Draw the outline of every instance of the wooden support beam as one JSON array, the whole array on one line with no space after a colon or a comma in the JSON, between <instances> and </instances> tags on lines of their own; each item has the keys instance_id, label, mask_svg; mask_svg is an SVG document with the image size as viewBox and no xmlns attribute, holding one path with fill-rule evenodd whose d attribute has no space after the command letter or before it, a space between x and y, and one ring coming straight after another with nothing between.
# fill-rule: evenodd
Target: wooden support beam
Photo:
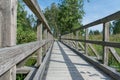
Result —
<instances>
[{"instance_id":1,"label":"wooden support beam","mask_svg":"<svg viewBox=\"0 0 120 80\"><path fill-rule=\"evenodd\" d=\"M47 40L47 29L45 29L44 32L44 40ZM44 55L47 51L47 45L45 45L44 48Z\"/></svg>"},{"instance_id":2,"label":"wooden support beam","mask_svg":"<svg viewBox=\"0 0 120 80\"><path fill-rule=\"evenodd\" d=\"M88 55L88 45L85 41L85 54ZM88 29L85 29L85 40L88 40Z\"/></svg>"},{"instance_id":3,"label":"wooden support beam","mask_svg":"<svg viewBox=\"0 0 120 80\"><path fill-rule=\"evenodd\" d=\"M110 47L109 48L109 49L113 56L117 61L119 64L120 62L120 57L114 48Z\"/></svg>"},{"instance_id":4,"label":"wooden support beam","mask_svg":"<svg viewBox=\"0 0 120 80\"><path fill-rule=\"evenodd\" d=\"M37 40L40 41L42 40L42 33L43 27L42 23L38 20L37 33ZM40 65L42 61L42 46L41 48L37 50L37 66L41 66Z\"/></svg>"},{"instance_id":5,"label":"wooden support beam","mask_svg":"<svg viewBox=\"0 0 120 80\"><path fill-rule=\"evenodd\" d=\"M25 67L17 68L17 70L16 74L26 74L28 73L33 69L35 68L31 67L23 66Z\"/></svg>"},{"instance_id":6,"label":"wooden support beam","mask_svg":"<svg viewBox=\"0 0 120 80\"><path fill-rule=\"evenodd\" d=\"M17 0L0 0L0 47L6 47L15 46L16 44L16 30L17 16ZM0 80L16 80L16 65L13 65L8 71L1 76L0 75Z\"/></svg>"},{"instance_id":7,"label":"wooden support beam","mask_svg":"<svg viewBox=\"0 0 120 80\"><path fill-rule=\"evenodd\" d=\"M79 35L79 33L80 32L76 31L76 39L78 39ZM76 49L78 50L79 49L78 42L79 41L76 41Z\"/></svg>"},{"instance_id":8,"label":"wooden support beam","mask_svg":"<svg viewBox=\"0 0 120 80\"><path fill-rule=\"evenodd\" d=\"M83 50L85 50L85 49L82 43L80 42L77 43L80 45Z\"/></svg>"},{"instance_id":9,"label":"wooden support beam","mask_svg":"<svg viewBox=\"0 0 120 80\"><path fill-rule=\"evenodd\" d=\"M100 55L99 57L98 53L91 44L88 44L88 45L93 52L97 58L99 61L100 59Z\"/></svg>"},{"instance_id":10,"label":"wooden support beam","mask_svg":"<svg viewBox=\"0 0 120 80\"><path fill-rule=\"evenodd\" d=\"M107 23L103 23L103 41L108 42L109 40L109 32L110 22L105 22ZM103 61L104 65L108 65L108 58L109 48L107 46L103 46Z\"/></svg>"}]
</instances>

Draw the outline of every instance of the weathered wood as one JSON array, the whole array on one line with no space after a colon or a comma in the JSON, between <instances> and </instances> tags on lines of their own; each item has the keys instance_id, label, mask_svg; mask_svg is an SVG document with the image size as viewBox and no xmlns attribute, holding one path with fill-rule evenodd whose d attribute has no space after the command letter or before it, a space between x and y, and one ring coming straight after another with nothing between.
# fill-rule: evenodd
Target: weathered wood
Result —
<instances>
[{"instance_id":1,"label":"weathered wood","mask_svg":"<svg viewBox=\"0 0 120 80\"><path fill-rule=\"evenodd\" d=\"M30 72L28 74L25 78L24 80L33 80L33 78L37 70L36 68L31 68Z\"/></svg>"},{"instance_id":2,"label":"weathered wood","mask_svg":"<svg viewBox=\"0 0 120 80\"><path fill-rule=\"evenodd\" d=\"M37 31L37 40L40 41L42 40L42 31L43 27L42 23L38 22ZM37 65L38 67L41 63L42 61L42 46L41 48L37 50Z\"/></svg>"},{"instance_id":3,"label":"weathered wood","mask_svg":"<svg viewBox=\"0 0 120 80\"><path fill-rule=\"evenodd\" d=\"M107 41L105 42L109 41L109 32L110 22L106 22L108 23L104 23L103 26L103 41ZM103 48L103 63L106 65L108 65L108 58L109 48L108 47L104 45Z\"/></svg>"},{"instance_id":4,"label":"weathered wood","mask_svg":"<svg viewBox=\"0 0 120 80\"><path fill-rule=\"evenodd\" d=\"M80 45L83 50L85 49L82 43L80 42L77 43Z\"/></svg>"},{"instance_id":5,"label":"weathered wood","mask_svg":"<svg viewBox=\"0 0 120 80\"><path fill-rule=\"evenodd\" d=\"M114 20L120 19L120 11L119 11L115 13L103 18L88 24L74 30L72 31L77 31L81 29L85 29L99 24L108 22Z\"/></svg>"},{"instance_id":6,"label":"weathered wood","mask_svg":"<svg viewBox=\"0 0 120 80\"><path fill-rule=\"evenodd\" d=\"M88 55L88 45L85 41L85 54ZM88 37L89 33L88 35L88 29L85 29L85 40L88 40Z\"/></svg>"},{"instance_id":7,"label":"weathered wood","mask_svg":"<svg viewBox=\"0 0 120 80\"><path fill-rule=\"evenodd\" d=\"M120 57L114 48L110 47L109 48L109 49L113 56L117 61L118 62L120 63Z\"/></svg>"},{"instance_id":8,"label":"weathered wood","mask_svg":"<svg viewBox=\"0 0 120 80\"><path fill-rule=\"evenodd\" d=\"M16 66L13 67L6 72L2 75L0 76L0 80L16 80Z\"/></svg>"},{"instance_id":9,"label":"weathered wood","mask_svg":"<svg viewBox=\"0 0 120 80\"><path fill-rule=\"evenodd\" d=\"M30 71L34 68L25 66L23 67L17 68L16 74L26 74L30 72Z\"/></svg>"},{"instance_id":10,"label":"weathered wood","mask_svg":"<svg viewBox=\"0 0 120 80\"><path fill-rule=\"evenodd\" d=\"M76 41L76 49L78 50L79 49L78 42L79 41ZM79 35L79 32L77 30L76 35L76 39L78 39Z\"/></svg>"},{"instance_id":11,"label":"weathered wood","mask_svg":"<svg viewBox=\"0 0 120 80\"><path fill-rule=\"evenodd\" d=\"M48 63L52 49L53 45L51 45L51 46L46 54L45 58L44 58L43 62L37 71L36 75L34 76L33 80L42 80L45 69L47 66L46 66Z\"/></svg>"},{"instance_id":12,"label":"weathered wood","mask_svg":"<svg viewBox=\"0 0 120 80\"><path fill-rule=\"evenodd\" d=\"M120 73L118 72L114 69L106 65L101 64L93 58L88 57L90 56L85 55L78 51L73 48L72 48L69 46L65 44L67 47L68 47L77 54L81 57L88 62L89 62L96 67L97 67L102 71L109 75L111 77L113 77L113 80L120 80Z\"/></svg>"},{"instance_id":13,"label":"weathered wood","mask_svg":"<svg viewBox=\"0 0 120 80\"><path fill-rule=\"evenodd\" d=\"M43 14L41 9L40 8L38 3L37 0L24 0L24 1L27 5L38 18L38 19L44 23L46 28L47 28L50 33L52 33L46 19L45 18Z\"/></svg>"},{"instance_id":14,"label":"weathered wood","mask_svg":"<svg viewBox=\"0 0 120 80\"><path fill-rule=\"evenodd\" d=\"M38 42L33 42L26 44L24 44L16 46L13 47L0 49L0 57L1 55L0 60L0 75L1 75L11 68L15 65L19 63L19 62L23 60L34 52L38 49L44 45L45 45L45 41L40 41L42 42L36 41Z\"/></svg>"},{"instance_id":15,"label":"weathered wood","mask_svg":"<svg viewBox=\"0 0 120 80\"><path fill-rule=\"evenodd\" d=\"M17 0L0 0L0 23L1 21L0 26L1 26L0 29L1 27L0 31L1 29L0 35L1 33L1 40L0 38L1 42L0 40L1 44L2 47L12 46L16 45L16 18L17 8L16 10L17 6Z\"/></svg>"},{"instance_id":16,"label":"weathered wood","mask_svg":"<svg viewBox=\"0 0 120 80\"><path fill-rule=\"evenodd\" d=\"M88 45L93 52L99 61L100 57L98 54L98 53L91 44L88 44Z\"/></svg>"},{"instance_id":17,"label":"weathered wood","mask_svg":"<svg viewBox=\"0 0 120 80\"><path fill-rule=\"evenodd\" d=\"M0 0L0 47L6 47L15 46L16 44L16 30L17 16L17 0ZM2 75L1 74L0 80L16 80L16 64L15 64L11 66L7 72ZM2 69L4 68L3 66L5 65L1 65ZM2 55L1 57L3 57Z\"/></svg>"},{"instance_id":18,"label":"weathered wood","mask_svg":"<svg viewBox=\"0 0 120 80\"><path fill-rule=\"evenodd\" d=\"M99 41L95 41L91 40L93 41L89 40L84 40L76 39L78 40L74 39L68 39L64 38L63 40L70 40L83 42L94 44L105 46L113 47L120 48L120 43L116 42L109 42Z\"/></svg>"},{"instance_id":19,"label":"weathered wood","mask_svg":"<svg viewBox=\"0 0 120 80\"><path fill-rule=\"evenodd\" d=\"M44 36L44 40L47 40L47 29L45 29L43 34ZM44 48L44 55L47 51L47 45L45 45Z\"/></svg>"}]
</instances>

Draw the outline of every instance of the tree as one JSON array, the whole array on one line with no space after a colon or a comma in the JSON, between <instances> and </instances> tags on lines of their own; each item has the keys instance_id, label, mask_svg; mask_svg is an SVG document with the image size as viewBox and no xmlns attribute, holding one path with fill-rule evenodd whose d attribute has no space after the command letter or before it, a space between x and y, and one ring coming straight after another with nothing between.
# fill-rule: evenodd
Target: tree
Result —
<instances>
[{"instance_id":1,"label":"tree","mask_svg":"<svg viewBox=\"0 0 120 80\"><path fill-rule=\"evenodd\" d=\"M33 32L33 27L36 26L36 22L34 17L32 17L34 16L29 14L28 16L26 9L25 11L25 9L24 2L23 4L22 0L18 0L17 16L17 44L20 44L33 41L36 40L36 34L34 30Z\"/></svg>"},{"instance_id":2,"label":"tree","mask_svg":"<svg viewBox=\"0 0 120 80\"><path fill-rule=\"evenodd\" d=\"M56 36L59 36L57 35L67 33L69 32L76 28L81 26L81 21L84 13L83 8L83 0L61 0L60 4L58 5L54 4L56 3L51 4L50 8L48 7L44 10L44 14L51 28Z\"/></svg>"},{"instance_id":3,"label":"tree","mask_svg":"<svg viewBox=\"0 0 120 80\"><path fill-rule=\"evenodd\" d=\"M94 32L93 30L94 35L99 35L100 34L99 30L95 30Z\"/></svg>"},{"instance_id":4,"label":"tree","mask_svg":"<svg viewBox=\"0 0 120 80\"><path fill-rule=\"evenodd\" d=\"M83 7L83 0L60 0L62 1L60 5L59 3L60 13L59 11L59 16L58 21L59 19L59 24L61 32L61 34L67 33L78 27L80 27L83 14L84 14Z\"/></svg>"},{"instance_id":5,"label":"tree","mask_svg":"<svg viewBox=\"0 0 120 80\"><path fill-rule=\"evenodd\" d=\"M50 25L51 30L53 30L54 34L54 36L58 36L59 34L58 20L59 9L57 5L54 3L52 3L50 8L47 7L44 11L44 14L47 20L49 25Z\"/></svg>"},{"instance_id":6,"label":"tree","mask_svg":"<svg viewBox=\"0 0 120 80\"><path fill-rule=\"evenodd\" d=\"M119 20L115 20L113 23L113 34L117 34L120 33L120 18Z\"/></svg>"}]
</instances>

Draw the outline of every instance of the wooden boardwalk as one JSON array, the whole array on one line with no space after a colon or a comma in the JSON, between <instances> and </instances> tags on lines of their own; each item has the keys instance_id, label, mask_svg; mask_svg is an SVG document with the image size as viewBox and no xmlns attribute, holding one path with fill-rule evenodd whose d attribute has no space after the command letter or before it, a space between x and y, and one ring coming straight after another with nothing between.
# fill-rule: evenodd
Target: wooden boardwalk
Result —
<instances>
[{"instance_id":1,"label":"wooden boardwalk","mask_svg":"<svg viewBox=\"0 0 120 80\"><path fill-rule=\"evenodd\" d=\"M77 55L72 51L68 48L59 42L58 43L56 42L55 41L52 52L50 59L50 61L48 67L45 72L44 75L43 80L113 80L105 74L99 70L97 69L89 63L87 62L83 59Z\"/></svg>"}]
</instances>

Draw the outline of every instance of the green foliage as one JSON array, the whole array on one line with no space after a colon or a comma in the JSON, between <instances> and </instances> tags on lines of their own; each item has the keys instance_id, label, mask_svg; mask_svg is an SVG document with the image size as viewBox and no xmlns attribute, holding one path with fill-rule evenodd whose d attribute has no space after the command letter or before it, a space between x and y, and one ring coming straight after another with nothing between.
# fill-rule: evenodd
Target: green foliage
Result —
<instances>
[{"instance_id":1,"label":"green foliage","mask_svg":"<svg viewBox=\"0 0 120 80\"><path fill-rule=\"evenodd\" d=\"M35 58L30 58L26 61L25 65L28 66L34 66L36 62L37 62Z\"/></svg>"},{"instance_id":2,"label":"green foliage","mask_svg":"<svg viewBox=\"0 0 120 80\"><path fill-rule=\"evenodd\" d=\"M28 15L27 11L25 9L24 3L20 0L18 1L17 16L17 44L27 43L28 42L35 41L36 39L36 34L34 30L33 31L33 27L37 26L36 25L36 21L33 15Z\"/></svg>"},{"instance_id":3,"label":"green foliage","mask_svg":"<svg viewBox=\"0 0 120 80\"><path fill-rule=\"evenodd\" d=\"M82 17L84 13L83 8L83 0L62 0L61 4L59 5L60 11L58 21L59 19L59 24L62 35L63 33L67 33L74 29L78 27L80 27L81 23L80 25Z\"/></svg>"},{"instance_id":4,"label":"green foliage","mask_svg":"<svg viewBox=\"0 0 120 80\"><path fill-rule=\"evenodd\" d=\"M119 20L115 20L113 23L113 34L117 34L120 33L120 18Z\"/></svg>"},{"instance_id":5,"label":"green foliage","mask_svg":"<svg viewBox=\"0 0 120 80\"><path fill-rule=\"evenodd\" d=\"M17 80L25 80L23 79L27 76L24 74L17 74L16 79Z\"/></svg>"},{"instance_id":6,"label":"green foliage","mask_svg":"<svg viewBox=\"0 0 120 80\"><path fill-rule=\"evenodd\" d=\"M53 30L54 34L54 36L59 36L57 35L61 32L59 32L58 22L59 10L58 6L54 3L52 3L50 8L48 7L44 10L44 14L47 20L49 25L50 25L51 30Z\"/></svg>"},{"instance_id":7,"label":"green foliage","mask_svg":"<svg viewBox=\"0 0 120 80\"><path fill-rule=\"evenodd\" d=\"M44 12L45 16L47 18L49 25L54 29L52 29L55 35L58 36L58 34L62 34L67 33L76 28L81 26L81 21L84 14L83 7L83 0L61 0L60 4L58 5L54 4L56 3L51 4L51 7L49 8L47 7Z\"/></svg>"}]
</instances>

